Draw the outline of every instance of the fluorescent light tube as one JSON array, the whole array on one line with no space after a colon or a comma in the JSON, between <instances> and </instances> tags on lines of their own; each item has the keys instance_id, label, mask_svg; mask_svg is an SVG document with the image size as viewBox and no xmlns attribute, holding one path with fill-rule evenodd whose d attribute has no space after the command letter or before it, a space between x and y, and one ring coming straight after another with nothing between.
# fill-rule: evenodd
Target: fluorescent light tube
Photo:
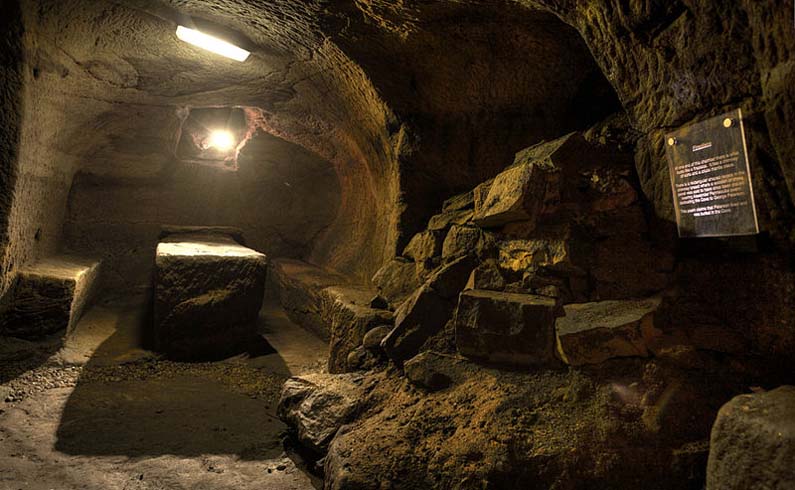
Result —
<instances>
[{"instance_id":1,"label":"fluorescent light tube","mask_svg":"<svg viewBox=\"0 0 795 490\"><path fill-rule=\"evenodd\" d=\"M177 37L186 42L211 52L242 62L248 58L250 52L245 50L225 41L193 29L182 26L178 26L176 32Z\"/></svg>"}]
</instances>

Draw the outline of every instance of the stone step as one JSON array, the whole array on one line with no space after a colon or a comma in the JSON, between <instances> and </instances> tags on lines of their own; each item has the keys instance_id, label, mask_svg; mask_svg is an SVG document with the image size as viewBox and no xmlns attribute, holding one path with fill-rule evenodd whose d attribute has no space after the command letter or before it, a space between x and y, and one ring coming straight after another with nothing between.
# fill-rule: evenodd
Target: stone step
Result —
<instances>
[{"instance_id":1,"label":"stone step","mask_svg":"<svg viewBox=\"0 0 795 490\"><path fill-rule=\"evenodd\" d=\"M161 240L157 247L155 264L154 307L154 336L156 349L173 359L186 360L215 360L233 354L236 346L254 338L256 334L256 322L263 300L268 258L264 254L243 246L228 236L212 233L171 235Z\"/></svg>"},{"instance_id":2,"label":"stone step","mask_svg":"<svg viewBox=\"0 0 795 490\"><path fill-rule=\"evenodd\" d=\"M31 265L20 268L17 273L16 279L9 293L0 321L0 331L5 335L31 339L51 334L65 329L67 334L74 328L92 297L101 262L96 260L66 255L47 257Z\"/></svg>"},{"instance_id":3,"label":"stone step","mask_svg":"<svg viewBox=\"0 0 795 490\"><path fill-rule=\"evenodd\" d=\"M347 372L355 367L348 365L348 356L352 351L361 346L365 335L374 328L392 323L393 314L387 310L371 307L371 301L377 293L375 289L355 284L346 277L300 260L288 259L275 259L270 265L270 282L277 291L282 306L291 320L316 334L329 342L328 370L332 373Z\"/></svg>"}]
</instances>

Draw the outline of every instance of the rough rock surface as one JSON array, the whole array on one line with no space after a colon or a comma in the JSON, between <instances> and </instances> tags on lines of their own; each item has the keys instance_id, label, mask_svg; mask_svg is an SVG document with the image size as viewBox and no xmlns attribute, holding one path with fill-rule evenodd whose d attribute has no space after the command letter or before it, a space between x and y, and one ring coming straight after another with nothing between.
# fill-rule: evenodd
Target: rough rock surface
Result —
<instances>
[{"instance_id":1,"label":"rough rock surface","mask_svg":"<svg viewBox=\"0 0 795 490\"><path fill-rule=\"evenodd\" d=\"M494 261L486 261L481 264L472 271L466 285L466 289L479 289L499 291L505 289L506 283L498 267Z\"/></svg>"},{"instance_id":2,"label":"rough rock surface","mask_svg":"<svg viewBox=\"0 0 795 490\"><path fill-rule=\"evenodd\" d=\"M323 339L329 339L331 334L330 323L326 320L323 308L324 303L321 293L327 287L337 285L348 285L351 281L342 275L331 272L317 266L302 261L290 259L275 259L270 262L269 273L269 282L271 287L278 294L280 303L290 318L295 322L310 330Z\"/></svg>"},{"instance_id":3,"label":"rough rock surface","mask_svg":"<svg viewBox=\"0 0 795 490\"><path fill-rule=\"evenodd\" d=\"M255 336L255 323L263 300L267 267L266 255L243 246L231 239L217 234L185 234L166 237L159 243L156 254L156 268L154 290L154 336L156 348L171 358L190 360L218 359L236 353L235 349Z\"/></svg>"},{"instance_id":4,"label":"rough rock surface","mask_svg":"<svg viewBox=\"0 0 795 490\"><path fill-rule=\"evenodd\" d=\"M571 304L564 306L565 316L558 318L555 324L558 354L563 361L571 365L598 364L610 358L634 356L649 356L648 344L653 334L654 314L661 304L661 298L651 298L646 300L621 300L579 304Z\"/></svg>"},{"instance_id":5,"label":"rough rock surface","mask_svg":"<svg viewBox=\"0 0 795 490\"><path fill-rule=\"evenodd\" d=\"M381 348L381 343L383 339L393 328L391 325L379 325L369 330L364 336L362 342L363 347L371 351L379 351Z\"/></svg>"},{"instance_id":6,"label":"rough rock surface","mask_svg":"<svg viewBox=\"0 0 795 490\"><path fill-rule=\"evenodd\" d=\"M441 268L408 298L395 313L395 328L382 340L382 347L392 360L399 364L417 354L421 346L432 336L441 331L451 316L455 305L455 297L464 288L467 279L474 265L471 257L462 257Z\"/></svg>"},{"instance_id":7,"label":"rough rock surface","mask_svg":"<svg viewBox=\"0 0 795 490\"><path fill-rule=\"evenodd\" d=\"M408 380L414 384L430 391L437 391L446 388L452 384L453 380L450 375L444 371L452 371L449 368L448 359L441 355L432 351L425 351L407 361L404 365L404 371Z\"/></svg>"},{"instance_id":8,"label":"rough rock surface","mask_svg":"<svg viewBox=\"0 0 795 490\"><path fill-rule=\"evenodd\" d=\"M455 317L455 332L457 348L464 356L496 363L528 366L545 366L554 365L554 324L556 304L554 300L546 297L480 290L466 290L460 296Z\"/></svg>"},{"instance_id":9,"label":"rough rock surface","mask_svg":"<svg viewBox=\"0 0 795 490\"><path fill-rule=\"evenodd\" d=\"M709 399L727 399L743 385L723 364L696 376L653 360L626 360L595 371L580 370L520 372L489 369L449 356L425 353L429 368L449 378L447 388L435 391L420 388L388 371L366 375L373 386L361 401L364 412L341 429L330 445L325 461L325 486L331 489L469 489L566 488L571 490L641 488L659 490L703 488L709 429L717 407Z\"/></svg>"},{"instance_id":10,"label":"rough rock surface","mask_svg":"<svg viewBox=\"0 0 795 490\"><path fill-rule=\"evenodd\" d=\"M450 211L474 208L474 195L473 191L469 191L452 197L444 201L442 208L443 211Z\"/></svg>"},{"instance_id":11,"label":"rough rock surface","mask_svg":"<svg viewBox=\"0 0 795 490\"><path fill-rule=\"evenodd\" d=\"M445 236L443 230L438 230L428 229L414 235L406 247L403 252L403 256L411 259L417 262L422 262L432 258L441 255L443 243Z\"/></svg>"},{"instance_id":12,"label":"rough rock surface","mask_svg":"<svg viewBox=\"0 0 795 490\"><path fill-rule=\"evenodd\" d=\"M478 244L481 239L481 233L478 228L471 226L453 225L445 236L441 251L441 255L444 260L451 260L455 258L475 252L478 248Z\"/></svg>"},{"instance_id":13,"label":"rough rock surface","mask_svg":"<svg viewBox=\"0 0 795 490\"><path fill-rule=\"evenodd\" d=\"M372 283L377 287L380 294L392 305L399 305L420 284L417 276L415 264L402 258L395 258L386 263L383 267L376 272L372 279Z\"/></svg>"},{"instance_id":14,"label":"rough rock surface","mask_svg":"<svg viewBox=\"0 0 795 490\"><path fill-rule=\"evenodd\" d=\"M278 407L278 417L294 429L301 443L318 453L324 453L331 440L342 426L352 420L358 410L363 392L361 375L355 374L338 375L318 374L312 374L293 378L284 383Z\"/></svg>"},{"instance_id":15,"label":"rough rock surface","mask_svg":"<svg viewBox=\"0 0 795 490\"><path fill-rule=\"evenodd\" d=\"M791 463L795 458L795 386L782 386L771 391L737 396L721 408L712 430L707 471L707 490L736 490L757 488L761 489L782 490L795 487L795 469Z\"/></svg>"},{"instance_id":16,"label":"rough rock surface","mask_svg":"<svg viewBox=\"0 0 795 490\"><path fill-rule=\"evenodd\" d=\"M67 256L54 256L20 269L10 292L5 300L6 304L0 303L0 334L26 338L37 338L63 330L68 334L80 318L85 308L89 304L96 289L96 282L99 272L100 262L83 258Z\"/></svg>"},{"instance_id":17,"label":"rough rock surface","mask_svg":"<svg viewBox=\"0 0 795 490\"><path fill-rule=\"evenodd\" d=\"M374 308L370 305L375 291L371 288L351 284L349 278L301 261L286 259L272 260L272 274L271 287L275 289L280 299L281 305L292 320L310 330L329 342L328 370L333 373L345 372L355 368L348 365L348 356L355 349L361 345L365 334L374 327L392 322L393 314L387 310Z\"/></svg>"},{"instance_id":18,"label":"rough rock surface","mask_svg":"<svg viewBox=\"0 0 795 490\"><path fill-rule=\"evenodd\" d=\"M322 316L329 326L330 332L328 370L332 373L341 373L357 368L348 364L347 360L350 353L362 345L365 334L373 328L386 323L391 323L393 315L390 311L370 307L367 298L370 292L359 288L331 286L322 291L323 304L321 308L323 312Z\"/></svg>"},{"instance_id":19,"label":"rough rock surface","mask_svg":"<svg viewBox=\"0 0 795 490\"><path fill-rule=\"evenodd\" d=\"M580 133L571 133L552 141L532 146L516 153L513 165L493 179L482 201L476 204L474 222L480 226L489 227L502 225L515 221L528 221L528 232L532 230L539 215L554 212L561 198L561 171L568 173L585 166L584 162L594 157L586 153L589 147Z\"/></svg>"}]
</instances>

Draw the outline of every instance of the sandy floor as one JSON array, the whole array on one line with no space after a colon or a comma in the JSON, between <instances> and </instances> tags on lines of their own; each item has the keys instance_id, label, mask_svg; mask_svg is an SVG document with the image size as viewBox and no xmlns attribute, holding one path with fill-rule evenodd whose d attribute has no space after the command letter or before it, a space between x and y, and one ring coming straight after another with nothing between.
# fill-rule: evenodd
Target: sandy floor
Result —
<instances>
[{"instance_id":1,"label":"sandy floor","mask_svg":"<svg viewBox=\"0 0 795 490\"><path fill-rule=\"evenodd\" d=\"M48 344L6 343L0 354L0 449L0 489L104 489L314 489L321 483L305 472L301 458L286 449L282 442L285 427L275 416L280 385L287 376L321 368L327 348L323 342L290 322L281 310L270 305L263 309L261 327L266 340L254 355L242 355L222 362L189 364L164 361L141 348L142 299L131 301L107 300L90 309L63 346L55 338Z\"/></svg>"}]
</instances>

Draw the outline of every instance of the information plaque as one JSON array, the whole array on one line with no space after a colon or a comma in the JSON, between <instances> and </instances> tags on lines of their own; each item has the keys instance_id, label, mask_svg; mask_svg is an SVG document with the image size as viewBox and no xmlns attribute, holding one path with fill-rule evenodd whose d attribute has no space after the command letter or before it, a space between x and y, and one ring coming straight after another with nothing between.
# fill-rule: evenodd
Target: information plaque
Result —
<instances>
[{"instance_id":1,"label":"information plaque","mask_svg":"<svg viewBox=\"0 0 795 490\"><path fill-rule=\"evenodd\" d=\"M714 237L758 234L758 225L749 169L741 109L732 112L685 127L666 135L666 152L669 166L679 237Z\"/></svg>"}]
</instances>

